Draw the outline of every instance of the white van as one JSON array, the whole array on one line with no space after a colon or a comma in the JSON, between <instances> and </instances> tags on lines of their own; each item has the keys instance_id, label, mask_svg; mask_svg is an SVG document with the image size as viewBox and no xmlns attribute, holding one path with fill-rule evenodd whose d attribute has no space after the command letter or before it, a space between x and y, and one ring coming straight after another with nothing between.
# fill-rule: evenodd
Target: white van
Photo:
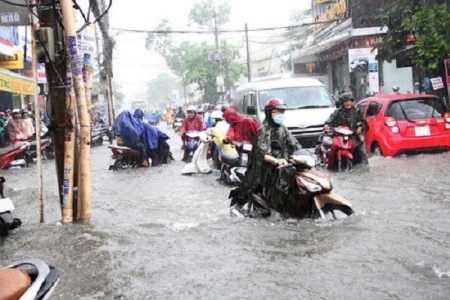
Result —
<instances>
[{"instance_id":1,"label":"white van","mask_svg":"<svg viewBox=\"0 0 450 300\"><path fill-rule=\"evenodd\" d=\"M323 84L318 79L302 78L293 78L291 79L281 79L266 81L259 81L247 83L238 87L235 94L235 103L239 113L254 118L261 124L265 117L264 108L266 101L272 98L278 98L284 101L289 108L285 113L285 119L284 124L288 129L297 139L303 147L314 147L318 137L323 133L324 123L336 107L330 95Z\"/></svg>"}]
</instances>

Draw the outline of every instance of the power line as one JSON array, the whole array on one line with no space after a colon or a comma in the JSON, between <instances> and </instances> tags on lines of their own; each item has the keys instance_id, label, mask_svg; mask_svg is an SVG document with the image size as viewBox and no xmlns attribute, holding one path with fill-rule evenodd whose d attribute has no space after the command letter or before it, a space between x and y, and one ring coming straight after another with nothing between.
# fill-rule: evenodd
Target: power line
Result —
<instances>
[{"instance_id":1,"label":"power line","mask_svg":"<svg viewBox=\"0 0 450 300\"><path fill-rule=\"evenodd\" d=\"M144 33L168 34L214 34L214 31L206 31L184 30L139 30L135 29L115 28L109 28L112 30L129 32ZM317 22L303 23L298 25L294 25L278 27L272 27L262 28L248 29L249 32L266 31L282 30L299 28L301 27L314 25L319 24L326 24L335 22L337 20L330 20L332 21ZM237 29L233 30L217 30L218 33L241 33L247 31L244 29Z\"/></svg>"}]
</instances>

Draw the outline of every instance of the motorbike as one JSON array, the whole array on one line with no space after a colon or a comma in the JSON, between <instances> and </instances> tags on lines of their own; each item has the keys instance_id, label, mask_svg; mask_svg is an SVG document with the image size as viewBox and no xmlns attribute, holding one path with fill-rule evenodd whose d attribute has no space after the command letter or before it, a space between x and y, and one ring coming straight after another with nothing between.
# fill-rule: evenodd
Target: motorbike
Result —
<instances>
[{"instance_id":1,"label":"motorbike","mask_svg":"<svg viewBox=\"0 0 450 300\"><path fill-rule=\"evenodd\" d=\"M198 131L192 130L194 131L189 131L185 133L184 133L186 137L186 140L184 145L185 157L187 157L187 163L189 163L192 161L194 154L200 143L200 132Z\"/></svg>"},{"instance_id":2,"label":"motorbike","mask_svg":"<svg viewBox=\"0 0 450 300\"><path fill-rule=\"evenodd\" d=\"M148 123L153 126L158 126L159 124L159 120L160 122L159 116L156 114L150 114L148 117Z\"/></svg>"},{"instance_id":3,"label":"motorbike","mask_svg":"<svg viewBox=\"0 0 450 300\"><path fill-rule=\"evenodd\" d=\"M13 145L3 149L1 149L0 156L0 170L12 169L16 169L28 167L28 164L30 160L26 151L30 148L30 142L22 142L17 145Z\"/></svg>"},{"instance_id":4,"label":"motorbike","mask_svg":"<svg viewBox=\"0 0 450 300\"><path fill-rule=\"evenodd\" d=\"M4 190L4 182L6 181L4 177L0 177L0 237L8 236L10 230L16 229L20 227L22 223L20 219L12 217L12 211L14 210L14 206L10 198L5 198L3 190Z\"/></svg>"},{"instance_id":5,"label":"motorbike","mask_svg":"<svg viewBox=\"0 0 450 300\"><path fill-rule=\"evenodd\" d=\"M38 259L31 259L13 263L6 267L0 269L0 299L26 299L35 300L48 299L53 292L59 282L60 272L54 267L49 265L43 261Z\"/></svg>"},{"instance_id":6,"label":"motorbike","mask_svg":"<svg viewBox=\"0 0 450 300\"><path fill-rule=\"evenodd\" d=\"M287 184L295 184L294 192L296 191L295 199L297 204L291 217L298 218L321 218L327 220L326 216L329 212L335 220L338 218L335 212L339 211L348 216L355 213L350 202L346 199L332 192L333 186L330 175L315 169L317 162L314 155L306 150L301 150L296 152L290 157L288 166L284 166L280 167L276 165L272 166L277 169L286 168L293 173L295 178L294 182ZM281 214L270 207L263 195L254 192L252 198L245 203L239 203L237 196L237 190L232 190L230 194L231 201L230 206L230 213L232 216L247 217L269 217L269 221L277 221L283 218ZM284 157L284 153L278 140L271 143L272 149L280 149L282 153L280 157ZM273 188L278 188L278 183L274 181Z\"/></svg>"},{"instance_id":7,"label":"motorbike","mask_svg":"<svg viewBox=\"0 0 450 300\"><path fill-rule=\"evenodd\" d=\"M105 140L112 144L114 139L113 133L112 131L112 127L110 127L106 124L101 124L92 128L91 135L91 146L95 147L96 146L101 146Z\"/></svg>"},{"instance_id":8,"label":"motorbike","mask_svg":"<svg viewBox=\"0 0 450 300\"><path fill-rule=\"evenodd\" d=\"M179 132L180 129L183 121L183 118L175 118L173 125L173 127L175 132Z\"/></svg>"},{"instance_id":9,"label":"motorbike","mask_svg":"<svg viewBox=\"0 0 450 300\"><path fill-rule=\"evenodd\" d=\"M239 144L237 153L233 152L229 153L221 153L220 157L221 165L219 183L222 183L230 185L237 185L242 182L248 167L249 162L249 158L251 154L253 145L245 140Z\"/></svg>"},{"instance_id":10,"label":"motorbike","mask_svg":"<svg viewBox=\"0 0 450 300\"><path fill-rule=\"evenodd\" d=\"M108 146L111 150L113 154L111 158L109 166L109 170L117 171L120 170L139 167L141 164L140 152L125 146Z\"/></svg>"},{"instance_id":11,"label":"motorbike","mask_svg":"<svg viewBox=\"0 0 450 300\"><path fill-rule=\"evenodd\" d=\"M340 126L333 128L332 141L331 146L326 154L325 164L328 170L334 170L336 169L340 172L344 171L351 172L353 168L354 161L354 157L353 152L355 148L355 144L352 137L354 134L353 130L346 126Z\"/></svg>"},{"instance_id":12,"label":"motorbike","mask_svg":"<svg viewBox=\"0 0 450 300\"><path fill-rule=\"evenodd\" d=\"M31 138L23 140L15 140L12 144L16 146L24 143L25 142L29 143L29 148L25 152L25 158L28 164L35 163L37 158L37 146L36 137L34 134ZM53 159L55 156L52 140L49 133L46 133L41 136L41 141L40 148L42 159L46 160L47 159Z\"/></svg>"},{"instance_id":13,"label":"motorbike","mask_svg":"<svg viewBox=\"0 0 450 300\"><path fill-rule=\"evenodd\" d=\"M211 172L211 168L209 165L207 160L209 148L209 144L213 137L206 132L207 131L197 132L192 131L185 134L190 138L187 142L186 148L189 153L189 161L182 170L181 173L184 175L189 175L197 173L201 173L205 174Z\"/></svg>"}]
</instances>

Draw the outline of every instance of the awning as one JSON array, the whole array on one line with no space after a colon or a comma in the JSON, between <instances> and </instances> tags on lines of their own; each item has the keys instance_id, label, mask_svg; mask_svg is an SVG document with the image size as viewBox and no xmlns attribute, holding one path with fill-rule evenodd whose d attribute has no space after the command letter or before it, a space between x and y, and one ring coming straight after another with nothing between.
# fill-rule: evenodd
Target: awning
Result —
<instances>
[{"instance_id":1,"label":"awning","mask_svg":"<svg viewBox=\"0 0 450 300\"><path fill-rule=\"evenodd\" d=\"M27 95L34 95L34 91L35 85L33 81L29 78L25 77L21 75L5 69L0 68L0 90L2 91Z\"/></svg>"}]
</instances>

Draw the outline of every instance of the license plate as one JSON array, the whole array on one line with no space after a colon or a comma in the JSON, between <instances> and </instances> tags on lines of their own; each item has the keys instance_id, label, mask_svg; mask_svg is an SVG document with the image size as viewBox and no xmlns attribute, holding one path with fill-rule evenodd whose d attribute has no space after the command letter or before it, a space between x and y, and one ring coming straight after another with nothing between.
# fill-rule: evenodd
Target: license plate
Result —
<instances>
[{"instance_id":1,"label":"license plate","mask_svg":"<svg viewBox=\"0 0 450 300\"><path fill-rule=\"evenodd\" d=\"M430 136L430 130L429 126L415 126L415 135L418 136Z\"/></svg>"},{"instance_id":2,"label":"license plate","mask_svg":"<svg viewBox=\"0 0 450 300\"><path fill-rule=\"evenodd\" d=\"M2 198L4 199L0 199L0 213L7 212L5 211L10 211L14 210L14 206L12 202L9 198Z\"/></svg>"},{"instance_id":3,"label":"license plate","mask_svg":"<svg viewBox=\"0 0 450 300\"><path fill-rule=\"evenodd\" d=\"M115 162L115 159L110 159L109 164L111 166L113 166Z\"/></svg>"},{"instance_id":4,"label":"license plate","mask_svg":"<svg viewBox=\"0 0 450 300\"><path fill-rule=\"evenodd\" d=\"M248 151L252 151L252 144L248 143L244 143L243 148L243 150Z\"/></svg>"}]
</instances>

